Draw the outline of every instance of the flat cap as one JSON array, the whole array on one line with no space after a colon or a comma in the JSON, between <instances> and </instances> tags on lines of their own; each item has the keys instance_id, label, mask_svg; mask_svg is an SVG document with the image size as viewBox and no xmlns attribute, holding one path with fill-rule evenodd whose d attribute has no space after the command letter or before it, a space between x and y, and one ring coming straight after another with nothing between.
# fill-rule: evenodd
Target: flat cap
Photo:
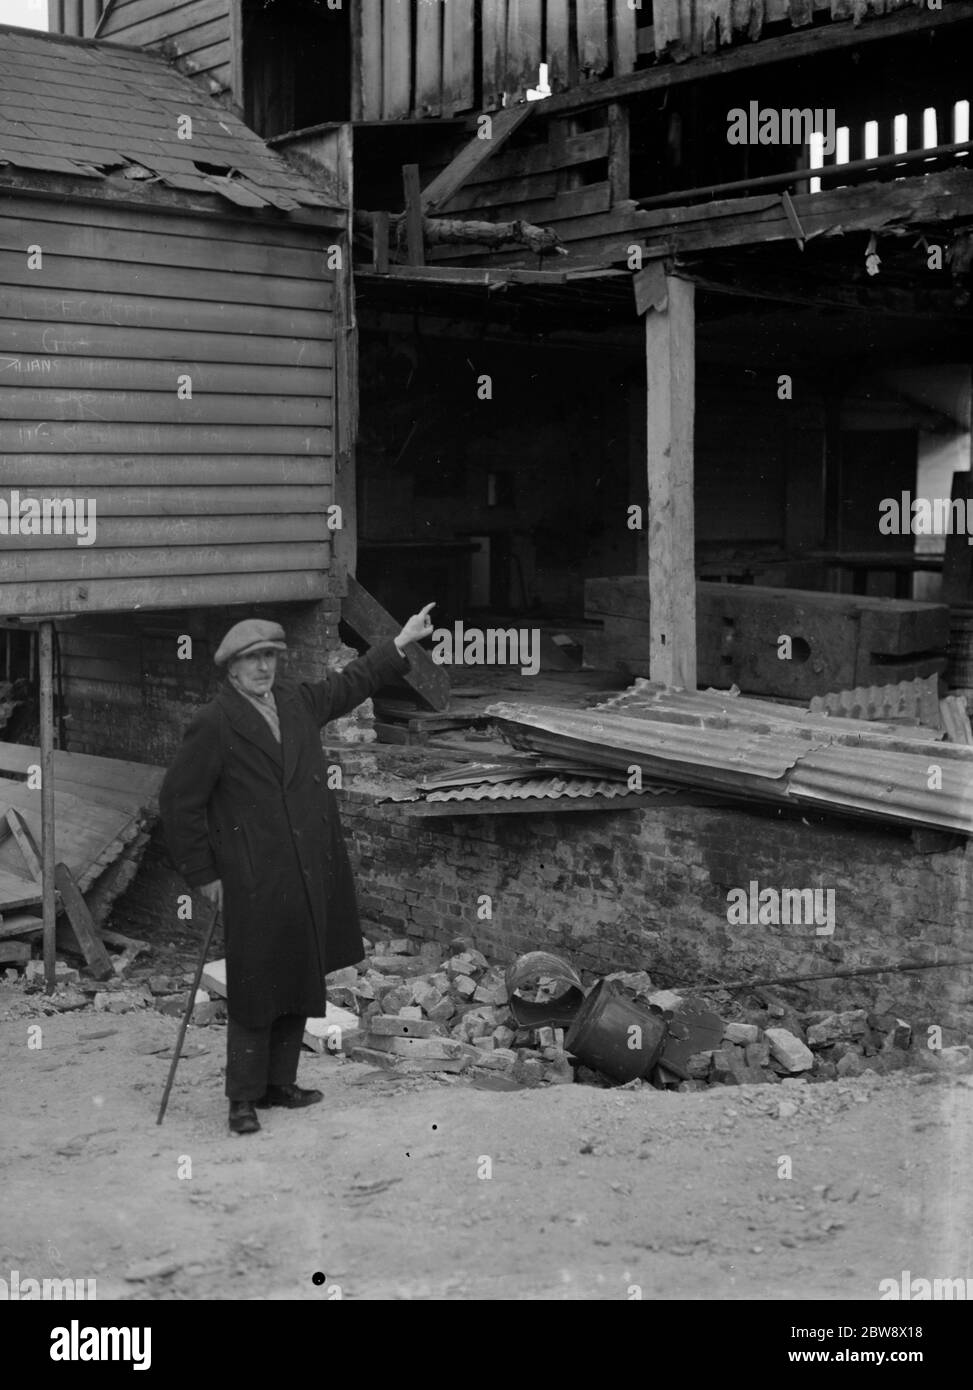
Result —
<instances>
[{"instance_id":1,"label":"flat cap","mask_svg":"<svg viewBox=\"0 0 973 1390\"><path fill-rule=\"evenodd\" d=\"M266 620L252 618L237 623L225 634L215 654L214 661L217 666L223 666L232 659L258 649L269 648L284 651L286 647L284 630L278 623Z\"/></svg>"}]
</instances>

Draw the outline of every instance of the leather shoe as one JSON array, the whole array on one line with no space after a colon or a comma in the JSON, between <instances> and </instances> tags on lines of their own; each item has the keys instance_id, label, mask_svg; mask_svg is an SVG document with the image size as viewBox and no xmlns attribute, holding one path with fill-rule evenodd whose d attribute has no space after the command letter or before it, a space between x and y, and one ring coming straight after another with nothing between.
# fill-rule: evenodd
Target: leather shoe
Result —
<instances>
[{"instance_id":1,"label":"leather shoe","mask_svg":"<svg viewBox=\"0 0 973 1390\"><path fill-rule=\"evenodd\" d=\"M268 1085L265 1095L253 1103L260 1108L267 1108L271 1106L282 1106L288 1108L299 1108L323 1101L323 1095L320 1091L301 1088L294 1084Z\"/></svg>"},{"instance_id":2,"label":"leather shoe","mask_svg":"<svg viewBox=\"0 0 973 1390\"><path fill-rule=\"evenodd\" d=\"M247 1101L231 1101L229 1109L229 1127L231 1132L238 1134L247 1134L259 1131L261 1127L254 1109L254 1102L246 1100Z\"/></svg>"}]
</instances>

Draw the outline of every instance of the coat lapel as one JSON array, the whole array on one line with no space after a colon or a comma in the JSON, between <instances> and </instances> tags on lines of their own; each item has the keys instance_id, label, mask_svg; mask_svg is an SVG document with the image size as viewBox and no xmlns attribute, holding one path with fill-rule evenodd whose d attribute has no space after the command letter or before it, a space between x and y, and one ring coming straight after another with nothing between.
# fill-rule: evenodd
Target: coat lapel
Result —
<instances>
[{"instance_id":1,"label":"coat lapel","mask_svg":"<svg viewBox=\"0 0 973 1390\"><path fill-rule=\"evenodd\" d=\"M278 768L283 769L283 760L281 748L274 737L266 720L241 694L228 684L222 690L220 699L228 720L238 733L257 746L271 757Z\"/></svg>"},{"instance_id":2,"label":"coat lapel","mask_svg":"<svg viewBox=\"0 0 973 1390\"><path fill-rule=\"evenodd\" d=\"M281 729L283 760L283 778L285 786L292 780L297 767L300 736L299 719L294 692L286 686L275 687Z\"/></svg>"}]
</instances>

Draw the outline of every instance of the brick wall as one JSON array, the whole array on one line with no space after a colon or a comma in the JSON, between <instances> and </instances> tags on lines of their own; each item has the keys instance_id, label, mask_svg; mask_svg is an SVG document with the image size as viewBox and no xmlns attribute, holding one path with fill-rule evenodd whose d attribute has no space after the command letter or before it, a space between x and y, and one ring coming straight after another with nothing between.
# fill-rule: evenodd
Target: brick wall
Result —
<instances>
[{"instance_id":1,"label":"brick wall","mask_svg":"<svg viewBox=\"0 0 973 1390\"><path fill-rule=\"evenodd\" d=\"M654 803L648 810L411 817L376 798L388 789L381 770L394 764L398 750L332 748L327 753L343 766L342 820L355 873L362 919L395 934L445 942L466 935L491 958L505 964L528 949L546 949L566 956L586 978L623 968L646 968L660 987L817 973L837 969L972 957L970 851L965 847L931 855L916 852L908 832L831 819L785 817L770 809L698 808ZM973 1027L973 969L957 967L806 983L790 998L805 1008L868 1007L897 1013L919 1030L935 1022L944 1028L944 1044L965 1040ZM816 936L814 926L729 926L726 893L753 881L762 887L834 889L836 925L833 937ZM181 881L169 866L157 834L132 887L116 906L115 925L140 937L172 924ZM478 898L487 893L493 901L490 919L478 917Z\"/></svg>"},{"instance_id":2,"label":"brick wall","mask_svg":"<svg viewBox=\"0 0 973 1390\"><path fill-rule=\"evenodd\" d=\"M668 806L663 802L647 810L409 818L351 789L343 794L342 814L357 879L362 915L400 934L446 941L458 934L470 935L484 954L505 963L528 949L551 949L591 976L622 968L646 968L661 986L817 973L838 969L973 956L970 923L970 854L965 848L929 855L914 851L909 833L828 819L812 823L762 810ZM896 1010L916 1026L934 1021L965 1036L973 1024L973 969L945 968L804 984L805 1007L872 1006ZM763 887L835 889L836 928L832 937L816 936L814 926L729 926L726 893L753 880ZM492 897L492 918L482 921L476 913L479 894Z\"/></svg>"},{"instance_id":3,"label":"brick wall","mask_svg":"<svg viewBox=\"0 0 973 1390\"><path fill-rule=\"evenodd\" d=\"M338 647L339 598L315 603L118 615L76 620L60 625L68 750L164 765L169 762L195 709L215 695L221 678L212 657L225 631L246 616L265 617L282 623L290 645L283 669L291 677L319 679L324 675L329 654ZM192 659L180 659L177 653L181 636L192 637Z\"/></svg>"}]
</instances>

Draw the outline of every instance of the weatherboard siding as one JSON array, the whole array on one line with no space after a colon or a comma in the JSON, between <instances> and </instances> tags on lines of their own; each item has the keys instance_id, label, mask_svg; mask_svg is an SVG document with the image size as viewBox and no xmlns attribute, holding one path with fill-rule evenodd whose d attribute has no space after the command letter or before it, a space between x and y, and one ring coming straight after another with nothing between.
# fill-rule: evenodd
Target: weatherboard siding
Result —
<instances>
[{"instance_id":1,"label":"weatherboard siding","mask_svg":"<svg viewBox=\"0 0 973 1390\"><path fill-rule=\"evenodd\" d=\"M136 605L150 609L321 598L331 555L327 510L333 499L333 276L326 271L326 231L110 206L70 204L24 194L0 199L0 496L95 499L95 544L79 545L73 535L0 536L0 611L10 614L99 611ZM43 267L30 271L25 247L42 247ZM191 398L179 398L180 379L189 377Z\"/></svg>"},{"instance_id":2,"label":"weatherboard siding","mask_svg":"<svg viewBox=\"0 0 973 1390\"><path fill-rule=\"evenodd\" d=\"M138 47L154 47L165 43L184 61L192 63L196 71L227 89L231 86L231 53L230 0L191 0L182 4L164 4L157 0L115 0L104 17L98 32L98 38Z\"/></svg>"}]
</instances>

